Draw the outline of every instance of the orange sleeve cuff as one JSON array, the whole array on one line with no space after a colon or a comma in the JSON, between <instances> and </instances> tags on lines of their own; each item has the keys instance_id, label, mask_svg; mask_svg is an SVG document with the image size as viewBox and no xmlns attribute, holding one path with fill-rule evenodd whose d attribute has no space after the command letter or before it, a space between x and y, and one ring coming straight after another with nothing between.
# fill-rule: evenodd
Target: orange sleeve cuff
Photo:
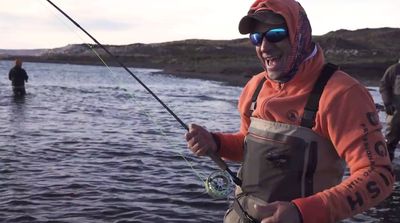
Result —
<instances>
[{"instance_id":1,"label":"orange sleeve cuff","mask_svg":"<svg viewBox=\"0 0 400 223\"><path fill-rule=\"evenodd\" d=\"M292 201L297 207L301 214L303 219L303 223L313 223L330 222L330 218L328 210L322 200L318 195L314 195L306 198L299 198Z\"/></svg>"},{"instance_id":2,"label":"orange sleeve cuff","mask_svg":"<svg viewBox=\"0 0 400 223\"><path fill-rule=\"evenodd\" d=\"M218 138L219 143L218 154L222 157L231 160L236 161L240 161L243 157L243 155L244 135L240 133L230 134L218 133L214 132L213 135Z\"/></svg>"}]
</instances>

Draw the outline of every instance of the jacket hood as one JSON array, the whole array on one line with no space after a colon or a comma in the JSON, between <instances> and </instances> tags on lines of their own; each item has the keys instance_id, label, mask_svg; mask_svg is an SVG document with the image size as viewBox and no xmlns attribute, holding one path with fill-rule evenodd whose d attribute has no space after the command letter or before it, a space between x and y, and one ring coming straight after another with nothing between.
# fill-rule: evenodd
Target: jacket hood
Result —
<instances>
[{"instance_id":1,"label":"jacket hood","mask_svg":"<svg viewBox=\"0 0 400 223\"><path fill-rule=\"evenodd\" d=\"M289 31L289 35L290 41L292 47L291 52L289 65L287 69L288 77L292 77L297 71L299 66L311 53L316 45L312 41L311 26L308 19L305 11L301 5L297 1L291 0L256 0L251 6L249 11L247 15L243 19L250 16L259 11L264 10L269 10L284 17Z\"/></svg>"}]
</instances>

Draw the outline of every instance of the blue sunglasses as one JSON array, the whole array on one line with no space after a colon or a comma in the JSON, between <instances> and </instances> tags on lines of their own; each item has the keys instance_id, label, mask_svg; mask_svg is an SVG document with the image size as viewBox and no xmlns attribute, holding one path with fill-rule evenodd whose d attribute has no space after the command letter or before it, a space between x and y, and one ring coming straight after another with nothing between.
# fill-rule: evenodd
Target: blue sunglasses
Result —
<instances>
[{"instance_id":1,"label":"blue sunglasses","mask_svg":"<svg viewBox=\"0 0 400 223\"><path fill-rule=\"evenodd\" d=\"M268 30L267 31L263 33L255 32L250 34L250 39L253 45L258 46L260 46L262 42L264 37L265 37L268 42L275 43L280 41L288 37L288 32L287 28L281 27L279 28L275 28Z\"/></svg>"}]
</instances>

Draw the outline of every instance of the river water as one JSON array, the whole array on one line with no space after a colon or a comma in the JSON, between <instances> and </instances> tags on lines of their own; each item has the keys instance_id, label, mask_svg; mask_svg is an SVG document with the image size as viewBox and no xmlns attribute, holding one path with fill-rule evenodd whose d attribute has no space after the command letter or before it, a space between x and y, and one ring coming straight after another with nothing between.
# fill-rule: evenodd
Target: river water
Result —
<instances>
[{"instance_id":1,"label":"river water","mask_svg":"<svg viewBox=\"0 0 400 223\"><path fill-rule=\"evenodd\" d=\"M202 180L218 169L210 159L193 157L188 150L183 136L186 130L122 68L111 68L111 72L105 67L62 64L23 63L30 77L27 87L28 94L23 98L13 97L7 75L13 64L9 61L0 61L0 176L0 222L18 223L23 222L208 222L221 222L225 211L229 205L228 200L216 200L206 194ZM157 70L132 68L132 70L185 123L195 122L215 131L233 131L239 128L239 117L235 106L242 88L229 86L218 82L172 77ZM400 188L398 182L392 196L380 205L345 222L400 222L399 196ZM380 102L376 88L371 87L374 98ZM237 165L229 163L233 170L237 170ZM397 179L400 174L396 167Z\"/></svg>"}]
</instances>

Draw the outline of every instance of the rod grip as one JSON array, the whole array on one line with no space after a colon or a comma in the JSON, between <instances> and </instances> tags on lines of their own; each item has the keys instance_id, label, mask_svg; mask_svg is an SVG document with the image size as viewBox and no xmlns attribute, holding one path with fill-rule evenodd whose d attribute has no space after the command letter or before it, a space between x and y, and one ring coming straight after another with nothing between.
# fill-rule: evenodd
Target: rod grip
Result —
<instances>
[{"instance_id":1,"label":"rod grip","mask_svg":"<svg viewBox=\"0 0 400 223\"><path fill-rule=\"evenodd\" d=\"M207 155L217 164L219 168L225 171L229 168L228 167L225 161L223 161L221 157L212 151L210 150L208 150Z\"/></svg>"}]
</instances>

